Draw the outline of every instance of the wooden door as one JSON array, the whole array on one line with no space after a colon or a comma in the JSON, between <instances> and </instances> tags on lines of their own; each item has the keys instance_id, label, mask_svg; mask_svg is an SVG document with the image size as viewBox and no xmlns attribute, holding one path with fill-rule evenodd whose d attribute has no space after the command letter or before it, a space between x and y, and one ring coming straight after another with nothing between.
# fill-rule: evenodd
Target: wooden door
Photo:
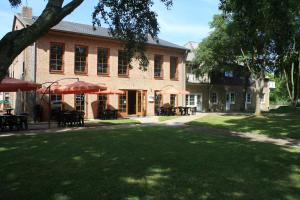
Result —
<instances>
[{"instance_id":1,"label":"wooden door","mask_svg":"<svg viewBox=\"0 0 300 200\"><path fill-rule=\"evenodd\" d=\"M147 106L147 91L139 90L136 93L136 115L139 116L146 116Z\"/></svg>"}]
</instances>

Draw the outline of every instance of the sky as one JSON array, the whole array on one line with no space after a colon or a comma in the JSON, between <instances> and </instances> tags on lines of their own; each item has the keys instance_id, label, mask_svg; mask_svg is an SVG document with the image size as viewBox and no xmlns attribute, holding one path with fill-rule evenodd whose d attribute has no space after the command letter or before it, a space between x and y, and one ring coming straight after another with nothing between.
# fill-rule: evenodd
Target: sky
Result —
<instances>
[{"instance_id":1,"label":"sky","mask_svg":"<svg viewBox=\"0 0 300 200\"><path fill-rule=\"evenodd\" d=\"M153 10L158 14L158 20L160 28L159 38L160 38L179 45L183 45L190 41L199 42L208 35L210 31L209 24L213 16L219 12L218 9L219 0L173 0L173 6L170 10L166 9L162 3L158 0L154 0ZM17 8L12 8L7 0L0 0L0 38L1 38L12 29L13 18L14 14L20 12L21 6ZM98 0L85 0L83 4L63 20L87 24L92 24L92 20L91 13ZM47 2L46 0L22 0L23 4L32 7L33 11L33 15L37 16L42 12Z\"/></svg>"}]
</instances>

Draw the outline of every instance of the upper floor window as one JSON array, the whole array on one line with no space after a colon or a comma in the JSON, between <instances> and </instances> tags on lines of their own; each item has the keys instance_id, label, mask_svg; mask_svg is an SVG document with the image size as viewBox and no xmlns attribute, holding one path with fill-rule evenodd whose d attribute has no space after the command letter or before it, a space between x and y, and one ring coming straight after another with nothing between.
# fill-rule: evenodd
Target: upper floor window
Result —
<instances>
[{"instance_id":1,"label":"upper floor window","mask_svg":"<svg viewBox=\"0 0 300 200\"><path fill-rule=\"evenodd\" d=\"M176 57L170 57L170 79L173 80L178 80L178 58Z\"/></svg>"},{"instance_id":2,"label":"upper floor window","mask_svg":"<svg viewBox=\"0 0 300 200\"><path fill-rule=\"evenodd\" d=\"M109 73L109 66L108 62L109 58L109 49L105 48L98 48L98 54L97 59L98 57L97 66L97 73L100 75L108 75Z\"/></svg>"},{"instance_id":3,"label":"upper floor window","mask_svg":"<svg viewBox=\"0 0 300 200\"><path fill-rule=\"evenodd\" d=\"M75 73L87 73L87 62L88 48L84 46L75 46Z\"/></svg>"},{"instance_id":4,"label":"upper floor window","mask_svg":"<svg viewBox=\"0 0 300 200\"><path fill-rule=\"evenodd\" d=\"M63 62L64 48L64 44L56 43L51 43L50 46L50 71L53 72L59 72L63 71Z\"/></svg>"},{"instance_id":5,"label":"upper floor window","mask_svg":"<svg viewBox=\"0 0 300 200\"><path fill-rule=\"evenodd\" d=\"M225 71L224 74L224 76L229 78L233 78L234 74L233 75L233 71Z\"/></svg>"},{"instance_id":6,"label":"upper floor window","mask_svg":"<svg viewBox=\"0 0 300 200\"><path fill-rule=\"evenodd\" d=\"M155 55L154 58L154 78L163 78L163 56L159 55Z\"/></svg>"},{"instance_id":7,"label":"upper floor window","mask_svg":"<svg viewBox=\"0 0 300 200\"><path fill-rule=\"evenodd\" d=\"M123 76L127 76L129 72L128 70L129 68L128 57L126 52L124 51L119 51L118 54L118 75Z\"/></svg>"}]
</instances>

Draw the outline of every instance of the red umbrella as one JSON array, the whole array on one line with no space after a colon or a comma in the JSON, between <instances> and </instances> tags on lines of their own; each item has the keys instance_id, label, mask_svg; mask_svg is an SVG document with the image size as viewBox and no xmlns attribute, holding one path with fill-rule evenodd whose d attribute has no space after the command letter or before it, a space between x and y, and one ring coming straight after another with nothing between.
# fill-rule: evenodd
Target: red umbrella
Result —
<instances>
[{"instance_id":1,"label":"red umbrella","mask_svg":"<svg viewBox=\"0 0 300 200\"><path fill-rule=\"evenodd\" d=\"M92 93L95 94L108 94L106 95L113 94L125 94L125 92L121 90L106 89L106 90L99 91L97 92Z\"/></svg>"},{"instance_id":2,"label":"red umbrella","mask_svg":"<svg viewBox=\"0 0 300 200\"><path fill-rule=\"evenodd\" d=\"M16 79L14 78L7 77L3 79L0 84L0 92L11 92L24 91L28 91L35 90L41 87L41 84L38 84L33 82Z\"/></svg>"},{"instance_id":3,"label":"red umbrella","mask_svg":"<svg viewBox=\"0 0 300 200\"><path fill-rule=\"evenodd\" d=\"M86 93L90 93L97 92L102 89L102 90L107 88L107 87L95 84L82 81L78 81L71 84L65 85L60 87L56 89L57 94L73 94Z\"/></svg>"},{"instance_id":4,"label":"red umbrella","mask_svg":"<svg viewBox=\"0 0 300 200\"><path fill-rule=\"evenodd\" d=\"M59 88L63 87L60 85L52 85L50 88L50 92L51 94L55 94L58 93ZM43 93L49 94L49 87L44 87L37 90L37 92L41 94L45 94Z\"/></svg>"}]
</instances>

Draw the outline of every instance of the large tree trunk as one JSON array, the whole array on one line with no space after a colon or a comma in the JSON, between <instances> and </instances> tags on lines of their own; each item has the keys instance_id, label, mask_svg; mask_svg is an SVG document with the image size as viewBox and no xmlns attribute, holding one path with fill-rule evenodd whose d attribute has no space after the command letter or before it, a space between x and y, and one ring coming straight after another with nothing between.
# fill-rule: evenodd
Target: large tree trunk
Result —
<instances>
[{"instance_id":1,"label":"large tree trunk","mask_svg":"<svg viewBox=\"0 0 300 200\"><path fill-rule=\"evenodd\" d=\"M255 116L261 116L261 102L263 94L263 92L265 81L265 76L264 72L261 72L257 78L256 76L255 83L255 87L256 99Z\"/></svg>"},{"instance_id":2,"label":"large tree trunk","mask_svg":"<svg viewBox=\"0 0 300 200\"><path fill-rule=\"evenodd\" d=\"M298 97L299 84L298 75L295 75L295 62L293 62L290 69L289 74L286 68L283 69L284 77L285 77L286 87L291 102L291 106L292 110L296 110L296 108ZM297 73L299 73L298 70L297 71L296 69Z\"/></svg>"},{"instance_id":3,"label":"large tree trunk","mask_svg":"<svg viewBox=\"0 0 300 200\"><path fill-rule=\"evenodd\" d=\"M42 13L39 17L32 25L20 30L10 32L5 35L0 41L0 82L6 76L9 68L14 59L27 47L44 35L54 26L60 22L63 18L69 14L85 0L73 0L69 3L63 6L64 0L49 0L45 8Z\"/></svg>"}]
</instances>

